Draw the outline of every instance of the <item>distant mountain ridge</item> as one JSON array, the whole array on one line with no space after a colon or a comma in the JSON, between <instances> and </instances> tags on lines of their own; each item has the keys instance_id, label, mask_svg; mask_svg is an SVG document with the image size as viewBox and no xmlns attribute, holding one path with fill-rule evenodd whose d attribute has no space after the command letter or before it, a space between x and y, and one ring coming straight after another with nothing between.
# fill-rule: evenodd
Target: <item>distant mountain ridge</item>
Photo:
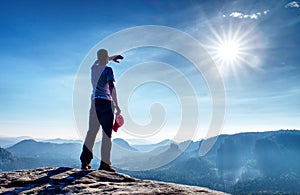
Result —
<instances>
[{"instance_id":1,"label":"distant mountain ridge","mask_svg":"<svg viewBox=\"0 0 300 195\"><path fill-rule=\"evenodd\" d=\"M121 170L127 174L132 175L138 178L149 179L153 179L191 185L199 185L208 187L214 189L224 190L234 194L253 194L265 192L267 194L294 194L300 190L300 130L281 130L279 131L266 132L258 133L254 132L229 135L220 135L215 144L207 154L203 156L199 156L199 148L203 140L195 142L191 141L187 141L189 145L183 153L173 161L157 169L145 171L134 171ZM180 148L183 143L178 143Z\"/></svg>"},{"instance_id":2,"label":"distant mountain ridge","mask_svg":"<svg viewBox=\"0 0 300 195\"><path fill-rule=\"evenodd\" d=\"M56 138L52 139L41 139L35 140L41 142L54 143L58 144L69 143L78 143L82 144L82 141L81 140L69 139Z\"/></svg>"},{"instance_id":3,"label":"distant mountain ridge","mask_svg":"<svg viewBox=\"0 0 300 195\"><path fill-rule=\"evenodd\" d=\"M133 147L126 141L122 139L118 138L114 139L113 138L113 142L115 145L119 145L118 146L128 150L135 151L139 151L134 147Z\"/></svg>"},{"instance_id":4,"label":"distant mountain ridge","mask_svg":"<svg viewBox=\"0 0 300 195\"><path fill-rule=\"evenodd\" d=\"M80 150L82 146L81 144L77 143L60 143L62 144L43 142L39 142L32 139L26 139L28 140L23 140L12 146L5 149L11 152L13 154L20 157L32 157L37 158L35 157L44 158L50 158L54 159L59 158L66 158L64 159L72 158L76 155L79 156Z\"/></svg>"},{"instance_id":5,"label":"distant mountain ridge","mask_svg":"<svg viewBox=\"0 0 300 195\"><path fill-rule=\"evenodd\" d=\"M27 136L21 136L19 137L0 137L0 147L5 148L9 147L25 139L33 139Z\"/></svg>"},{"instance_id":6,"label":"distant mountain ridge","mask_svg":"<svg viewBox=\"0 0 300 195\"><path fill-rule=\"evenodd\" d=\"M140 151L150 151L158 147L163 146L169 145L169 144L173 142L173 141L169 139L165 139L165 140L158 142L160 143L150 144L136 144L132 146Z\"/></svg>"}]
</instances>

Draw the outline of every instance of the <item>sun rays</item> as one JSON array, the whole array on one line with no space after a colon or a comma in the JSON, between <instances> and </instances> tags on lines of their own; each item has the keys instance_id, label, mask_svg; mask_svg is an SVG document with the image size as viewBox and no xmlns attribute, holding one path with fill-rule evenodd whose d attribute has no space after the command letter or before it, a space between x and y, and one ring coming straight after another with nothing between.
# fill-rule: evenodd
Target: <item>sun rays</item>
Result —
<instances>
[{"instance_id":1,"label":"sun rays","mask_svg":"<svg viewBox=\"0 0 300 195\"><path fill-rule=\"evenodd\" d=\"M257 39L253 34L253 29L240 25L228 25L226 29L225 27L219 28L215 28L210 25L209 24L209 28L211 33L206 36L207 40L206 47L214 61L221 73L225 76L232 76L239 77L241 73L246 73L246 70L250 68L257 68L257 57L250 52L253 47L253 42ZM256 60L254 63L254 59Z\"/></svg>"}]
</instances>

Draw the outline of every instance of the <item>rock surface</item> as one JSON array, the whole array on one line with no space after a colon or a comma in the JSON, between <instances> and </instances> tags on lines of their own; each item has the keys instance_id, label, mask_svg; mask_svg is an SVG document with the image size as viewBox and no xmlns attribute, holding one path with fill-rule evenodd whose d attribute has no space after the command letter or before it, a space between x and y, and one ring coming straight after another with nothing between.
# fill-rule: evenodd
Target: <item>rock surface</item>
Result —
<instances>
[{"instance_id":1,"label":"rock surface","mask_svg":"<svg viewBox=\"0 0 300 195\"><path fill-rule=\"evenodd\" d=\"M58 168L44 168L32 170L26 170L11 172L0 172L0 193L7 194L200 194L225 195L225 193L212 190L206 188L169 183L146 180L141 180L130 177L130 176L118 173L111 173L104 171L92 170L84 171L82 170L64 167Z\"/></svg>"}]
</instances>

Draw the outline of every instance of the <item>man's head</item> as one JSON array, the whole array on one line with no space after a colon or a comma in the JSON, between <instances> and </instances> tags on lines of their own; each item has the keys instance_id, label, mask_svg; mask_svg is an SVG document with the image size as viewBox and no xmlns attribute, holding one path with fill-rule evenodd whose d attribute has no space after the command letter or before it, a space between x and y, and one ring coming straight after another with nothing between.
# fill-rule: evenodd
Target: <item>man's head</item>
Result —
<instances>
[{"instance_id":1,"label":"man's head","mask_svg":"<svg viewBox=\"0 0 300 195\"><path fill-rule=\"evenodd\" d=\"M108 64L109 60L108 51L104 49L100 49L100 51L99 49L97 53L97 57L99 61L99 62L101 65L105 65Z\"/></svg>"}]
</instances>

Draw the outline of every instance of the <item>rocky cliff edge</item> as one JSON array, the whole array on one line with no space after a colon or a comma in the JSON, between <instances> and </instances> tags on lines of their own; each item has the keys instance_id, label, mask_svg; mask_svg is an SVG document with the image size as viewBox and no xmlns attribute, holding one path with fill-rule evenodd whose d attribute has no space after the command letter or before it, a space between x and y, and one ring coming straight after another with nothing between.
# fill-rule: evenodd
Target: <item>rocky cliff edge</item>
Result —
<instances>
[{"instance_id":1,"label":"rocky cliff edge","mask_svg":"<svg viewBox=\"0 0 300 195\"><path fill-rule=\"evenodd\" d=\"M43 168L32 170L24 170L12 172L0 172L0 193L7 194L140 194L177 194L184 195L182 194L221 195L225 195L225 193L201 187L183 185L163 182L136 179L124 174L116 173L112 173L104 171L92 170L84 171L82 170L64 167L58 168Z\"/></svg>"}]
</instances>

